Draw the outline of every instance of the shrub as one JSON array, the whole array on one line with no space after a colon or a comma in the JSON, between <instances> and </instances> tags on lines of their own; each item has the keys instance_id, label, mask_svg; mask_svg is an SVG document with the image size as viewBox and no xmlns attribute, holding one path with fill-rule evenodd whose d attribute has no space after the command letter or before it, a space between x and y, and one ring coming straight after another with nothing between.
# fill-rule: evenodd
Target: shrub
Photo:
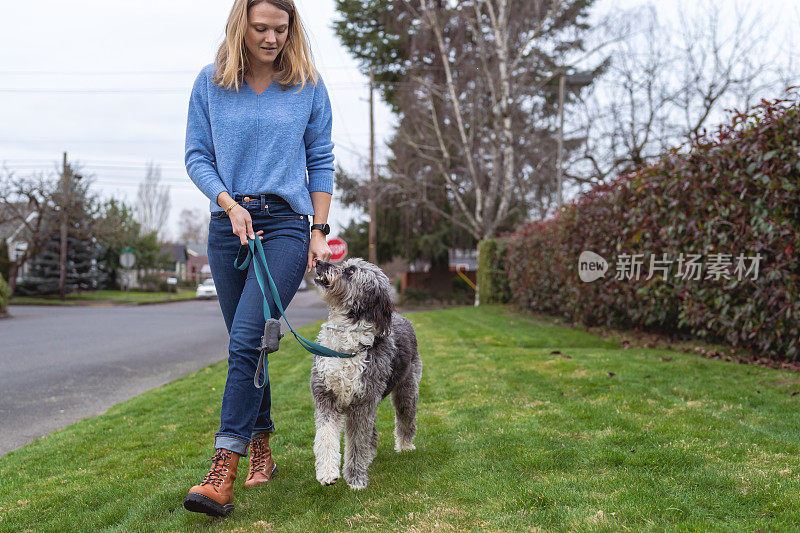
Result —
<instances>
[{"instance_id":1,"label":"shrub","mask_svg":"<svg viewBox=\"0 0 800 533\"><path fill-rule=\"evenodd\" d=\"M143 275L139 280L140 288L140 292L168 292L170 288L165 279L153 274Z\"/></svg>"},{"instance_id":2,"label":"shrub","mask_svg":"<svg viewBox=\"0 0 800 533\"><path fill-rule=\"evenodd\" d=\"M484 239L479 244L478 268L477 277L480 304L503 303L510 301L510 292L508 282L508 275L505 265L506 252L508 244L508 238Z\"/></svg>"},{"instance_id":3,"label":"shrub","mask_svg":"<svg viewBox=\"0 0 800 533\"><path fill-rule=\"evenodd\" d=\"M732 122L696 139L684 149L674 149L653 164L597 187L574 201L549 220L523 225L509 241L506 264L515 304L559 315L588 325L635 326L669 332L680 332L748 348L772 358L797 359L800 354L800 277L796 252L800 247L800 102L794 93L788 99L762 103L748 112L734 115ZM678 259L680 254L699 254L704 265L709 258L728 259L732 262L722 268L729 279L707 279L709 270L701 270L701 281L677 276L677 264L672 263L666 280L659 274L645 280L650 259ZM610 263L605 277L587 284L578 279L577 258L583 250L594 251ZM617 279L613 258L624 254L643 254L642 274L638 280ZM746 266L753 266L746 258L761 254L758 276L740 276L734 269L740 253Z\"/></svg>"},{"instance_id":4,"label":"shrub","mask_svg":"<svg viewBox=\"0 0 800 533\"><path fill-rule=\"evenodd\" d=\"M5 313L7 309L8 301L10 297L10 290L2 274L0 274L0 314Z\"/></svg>"},{"instance_id":5,"label":"shrub","mask_svg":"<svg viewBox=\"0 0 800 533\"><path fill-rule=\"evenodd\" d=\"M413 289L407 288L400 296L400 303L404 305L412 303L426 303L431 300L431 295L429 291L425 289Z\"/></svg>"},{"instance_id":6,"label":"shrub","mask_svg":"<svg viewBox=\"0 0 800 533\"><path fill-rule=\"evenodd\" d=\"M198 285L198 283L193 279L179 279L178 286L176 287L183 289L196 289Z\"/></svg>"},{"instance_id":7,"label":"shrub","mask_svg":"<svg viewBox=\"0 0 800 533\"><path fill-rule=\"evenodd\" d=\"M467 281L465 281L460 275L456 275L451 278L450 282L451 284L451 291L449 291L453 293L468 294L474 298L474 291Z\"/></svg>"}]
</instances>

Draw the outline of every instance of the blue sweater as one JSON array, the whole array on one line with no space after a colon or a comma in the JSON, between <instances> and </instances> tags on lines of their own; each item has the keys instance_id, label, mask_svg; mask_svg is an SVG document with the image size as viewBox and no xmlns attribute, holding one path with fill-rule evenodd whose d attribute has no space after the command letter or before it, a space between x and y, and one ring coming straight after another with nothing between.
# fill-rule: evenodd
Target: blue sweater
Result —
<instances>
[{"instance_id":1,"label":"blue sweater","mask_svg":"<svg viewBox=\"0 0 800 533\"><path fill-rule=\"evenodd\" d=\"M317 87L309 79L300 93L298 85L282 89L276 80L259 96L245 81L238 92L220 87L211 81L215 66L211 64L203 68L195 80L189 103L185 148L185 162L188 176L210 200L210 209L215 212L222 209L215 200L223 190L230 194L271 193L283 197L297 213L314 215L310 191L321 191L332 193L334 170L333 144L331 140L332 115L329 97L321 77Z\"/></svg>"}]
</instances>

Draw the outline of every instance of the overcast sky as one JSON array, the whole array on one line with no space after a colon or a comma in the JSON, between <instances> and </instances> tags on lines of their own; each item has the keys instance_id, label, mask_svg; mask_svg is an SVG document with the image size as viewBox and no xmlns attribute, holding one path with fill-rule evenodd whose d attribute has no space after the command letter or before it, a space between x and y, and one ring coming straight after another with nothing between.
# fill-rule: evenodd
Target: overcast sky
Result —
<instances>
[{"instance_id":1,"label":"overcast sky","mask_svg":"<svg viewBox=\"0 0 800 533\"><path fill-rule=\"evenodd\" d=\"M96 188L106 196L115 195L133 202L148 160L161 164L163 180L171 186L172 202L169 230L176 237L178 215L183 208L208 209L208 202L190 181L183 166L184 138L188 97L194 78L202 67L212 61L222 36L231 2L216 0L186 0L122 2L104 0L15 2L0 0L0 162L17 171L52 170L64 151L96 178ZM328 85L334 113L333 138L337 162L350 172L362 172L369 152L368 82L337 40L330 26L334 17L333 0L298 1L299 10L307 26L316 63ZM376 137L379 143L393 130L392 114L376 99ZM329 219L335 230L352 216L335 203Z\"/></svg>"},{"instance_id":2,"label":"overcast sky","mask_svg":"<svg viewBox=\"0 0 800 533\"><path fill-rule=\"evenodd\" d=\"M231 2L218 0L141 0L132 3L107 0L39 0L31 2L0 0L0 161L14 171L53 170L63 151L96 177L96 188L105 196L115 195L133 202L148 160L161 164L163 180L172 187L172 207L168 229L172 237L177 235L177 217L183 208L207 209L207 201L186 176L183 163L184 137L188 95L197 72L212 60L221 40ZM368 83L330 28L336 17L333 0L297 0L298 9L306 23L316 63L328 86L334 113L333 138L337 163L350 172L365 175L369 144ZM377 98L376 129L379 161L386 153L383 143L393 129L394 117ZM799 0L762 0L758 4L792 14L795 22ZM329 220L335 233L353 216L334 201ZM644 3L637 0L605 0L599 8L606 11ZM661 1L666 10L678 4Z\"/></svg>"}]
</instances>

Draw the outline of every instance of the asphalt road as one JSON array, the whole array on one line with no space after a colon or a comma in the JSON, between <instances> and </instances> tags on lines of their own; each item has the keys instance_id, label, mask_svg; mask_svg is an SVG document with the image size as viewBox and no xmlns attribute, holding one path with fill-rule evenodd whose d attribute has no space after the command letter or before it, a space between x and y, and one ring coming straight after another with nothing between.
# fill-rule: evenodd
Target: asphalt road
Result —
<instances>
[{"instance_id":1,"label":"asphalt road","mask_svg":"<svg viewBox=\"0 0 800 533\"><path fill-rule=\"evenodd\" d=\"M49 433L85 418L103 413L111 406L169 382L210 364L227 358L228 336L217 300L135 306L83 307L11 306L9 310L12 317L0 320L0 428L0 456ZM297 294L286 311L294 328L326 318L328 310L312 288ZM296 342L290 334L283 341ZM284 319L282 331L288 332Z\"/></svg>"}]
</instances>

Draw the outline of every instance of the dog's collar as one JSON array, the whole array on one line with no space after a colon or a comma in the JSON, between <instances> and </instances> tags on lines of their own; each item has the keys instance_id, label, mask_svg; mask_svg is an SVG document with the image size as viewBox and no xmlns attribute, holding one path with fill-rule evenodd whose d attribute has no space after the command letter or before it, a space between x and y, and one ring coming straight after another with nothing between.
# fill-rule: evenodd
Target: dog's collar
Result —
<instances>
[{"instance_id":1,"label":"dog's collar","mask_svg":"<svg viewBox=\"0 0 800 533\"><path fill-rule=\"evenodd\" d=\"M322 324L322 327L326 329L330 329L338 331L356 331L358 330L367 331L373 328L369 327L366 328L362 327L358 328L352 327L347 328L340 326L334 325L327 322Z\"/></svg>"},{"instance_id":2,"label":"dog's collar","mask_svg":"<svg viewBox=\"0 0 800 533\"><path fill-rule=\"evenodd\" d=\"M348 331L348 328L346 328L326 323L323 323L322 328L329 329L339 331ZM354 356L362 353L366 353L370 347L370 346L362 344L360 348L354 352ZM365 362L369 362L369 360L365 360Z\"/></svg>"},{"instance_id":3,"label":"dog's collar","mask_svg":"<svg viewBox=\"0 0 800 533\"><path fill-rule=\"evenodd\" d=\"M354 354L355 355L361 354L362 353L366 354L369 348L369 346L362 345L362 347L355 351ZM365 362L369 362L371 360L365 359Z\"/></svg>"}]
</instances>

